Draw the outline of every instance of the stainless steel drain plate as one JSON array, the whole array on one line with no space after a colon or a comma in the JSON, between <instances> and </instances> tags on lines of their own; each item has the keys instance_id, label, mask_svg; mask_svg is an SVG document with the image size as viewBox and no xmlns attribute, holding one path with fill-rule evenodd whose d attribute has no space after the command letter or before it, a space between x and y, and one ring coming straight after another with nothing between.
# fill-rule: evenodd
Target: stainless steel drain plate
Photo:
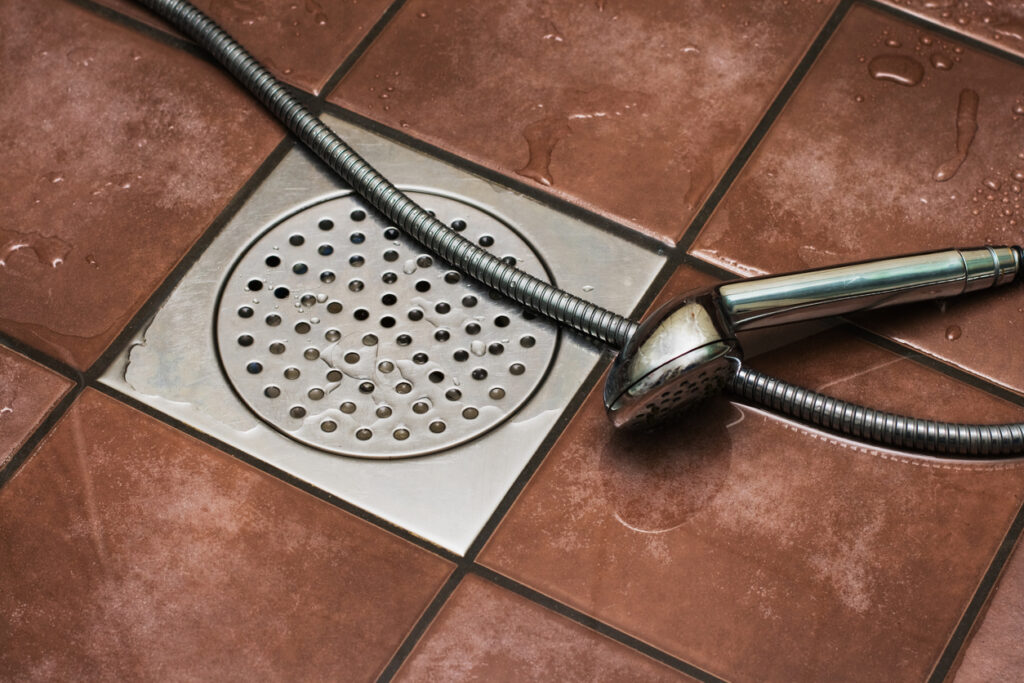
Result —
<instances>
[{"instance_id":1,"label":"stainless steel drain plate","mask_svg":"<svg viewBox=\"0 0 1024 683\"><path fill-rule=\"evenodd\" d=\"M410 457L448 448L485 433L513 414L541 384L554 357L558 338L557 327L461 275L429 254L354 195L344 195L304 209L277 223L251 244L232 267L219 295L216 325L217 349L224 373L243 402L265 422L298 441L333 453L370 458ZM495 217L469 204L434 194L410 192L414 199L468 238L537 277L551 281L540 258L519 235Z\"/></svg>"}]
</instances>

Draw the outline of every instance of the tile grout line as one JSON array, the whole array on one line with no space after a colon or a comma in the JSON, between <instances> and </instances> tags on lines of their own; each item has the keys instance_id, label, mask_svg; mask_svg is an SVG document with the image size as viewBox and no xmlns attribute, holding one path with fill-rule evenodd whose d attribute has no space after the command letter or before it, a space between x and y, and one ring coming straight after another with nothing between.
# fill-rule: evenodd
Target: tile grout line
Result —
<instances>
[{"instance_id":1,"label":"tile grout line","mask_svg":"<svg viewBox=\"0 0 1024 683\"><path fill-rule=\"evenodd\" d=\"M990 598L1005 566L1009 560L1018 542L1024 535L1024 504L1022 504L993 557L979 584L928 678L928 683L941 683L952 673L951 669L964 648L967 644L977 621Z\"/></svg>"},{"instance_id":2,"label":"tile grout line","mask_svg":"<svg viewBox=\"0 0 1024 683\"><path fill-rule=\"evenodd\" d=\"M0 469L0 492L30 458L34 451L45 439L55 425L63 419L72 405L85 388L85 384L81 381L77 381L54 406L7 462Z\"/></svg>"}]
</instances>

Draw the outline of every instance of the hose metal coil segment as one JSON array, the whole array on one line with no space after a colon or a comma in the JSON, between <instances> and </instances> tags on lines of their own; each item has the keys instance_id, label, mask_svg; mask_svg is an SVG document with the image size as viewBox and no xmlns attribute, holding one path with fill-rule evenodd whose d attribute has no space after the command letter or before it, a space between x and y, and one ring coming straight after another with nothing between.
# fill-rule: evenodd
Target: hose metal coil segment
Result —
<instances>
[{"instance_id":1,"label":"hose metal coil segment","mask_svg":"<svg viewBox=\"0 0 1024 683\"><path fill-rule=\"evenodd\" d=\"M264 104L268 110L358 193L398 226L428 249L475 279L539 313L588 335L617 346L622 347L637 326L632 321L557 288L514 267L462 237L413 201L378 172L287 90L275 77L211 19L185 0L138 0L144 5L164 18L203 47Z\"/></svg>"},{"instance_id":2,"label":"hose metal coil segment","mask_svg":"<svg viewBox=\"0 0 1024 683\"><path fill-rule=\"evenodd\" d=\"M186 0L137 0L202 46L265 105L270 112L367 201L425 247L475 279L531 309L587 335L622 348L639 326L634 322L555 287L508 264L464 238L424 210L379 173L287 90L276 78L212 20ZM840 433L894 447L938 453L955 457L978 458L1024 454L1024 424L982 425L960 424L922 420L870 409L786 383L749 368L740 367L727 385L733 393L770 409Z\"/></svg>"}]
</instances>

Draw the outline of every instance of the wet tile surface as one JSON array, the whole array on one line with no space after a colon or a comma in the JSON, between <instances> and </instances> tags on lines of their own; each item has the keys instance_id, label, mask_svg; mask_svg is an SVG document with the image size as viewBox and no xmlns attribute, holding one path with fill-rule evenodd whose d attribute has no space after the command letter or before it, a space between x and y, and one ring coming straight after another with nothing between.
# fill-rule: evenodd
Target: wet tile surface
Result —
<instances>
[{"instance_id":1,"label":"wet tile surface","mask_svg":"<svg viewBox=\"0 0 1024 683\"><path fill-rule=\"evenodd\" d=\"M521 0L511 3L464 3L457 0L413 0L407 3L328 99L396 129L670 242L677 239L827 18L834 3L797 0L786 3L697 2L689 3L598 1L579 3Z\"/></svg>"},{"instance_id":2,"label":"wet tile surface","mask_svg":"<svg viewBox=\"0 0 1024 683\"><path fill-rule=\"evenodd\" d=\"M976 632L964 651L960 665L952 679L957 683L984 683L992 681L1011 681L1024 679L1024 648L1020 647L1024 639L1024 554L1018 541L1018 546L1005 569Z\"/></svg>"},{"instance_id":3,"label":"wet tile surface","mask_svg":"<svg viewBox=\"0 0 1024 683\"><path fill-rule=\"evenodd\" d=\"M1024 4L1018 0L881 0L887 3L950 29L970 36L1005 50L1024 56Z\"/></svg>"},{"instance_id":4,"label":"wet tile surface","mask_svg":"<svg viewBox=\"0 0 1024 683\"><path fill-rule=\"evenodd\" d=\"M219 679L367 679L379 673L452 568L446 562L89 389L28 462L0 492L0 553L8 560L0 578L0 670L16 679L114 680Z\"/></svg>"},{"instance_id":5,"label":"wet tile surface","mask_svg":"<svg viewBox=\"0 0 1024 683\"><path fill-rule=\"evenodd\" d=\"M469 574L460 584L396 677L397 681L532 681L547 680L570 681L687 681L691 679L615 642L478 577Z\"/></svg>"},{"instance_id":6,"label":"wet tile surface","mask_svg":"<svg viewBox=\"0 0 1024 683\"><path fill-rule=\"evenodd\" d=\"M1005 85L1024 78L1024 69L1012 63L954 43L873 10L854 7L694 244L691 253L743 275L786 271L943 248L989 244L1020 244L1024 239L1024 209L1021 204L1021 182L1024 178L1024 117L1014 112L1021 94ZM941 304L929 303L863 318L863 323L906 344L1024 393L1024 348L1018 343L1024 324L1024 306L1019 285L1003 292L978 295ZM960 160L958 144L967 154Z\"/></svg>"},{"instance_id":7,"label":"wet tile surface","mask_svg":"<svg viewBox=\"0 0 1024 683\"><path fill-rule=\"evenodd\" d=\"M73 384L70 380L5 347L0 347L0 468L4 465L42 421Z\"/></svg>"},{"instance_id":8,"label":"wet tile surface","mask_svg":"<svg viewBox=\"0 0 1024 683\"><path fill-rule=\"evenodd\" d=\"M0 232L0 330L83 370L94 360L282 138L282 132L215 67L175 49L157 43L66 3L53 0L39 3L2 3L0 21L5 38L0 47L0 84L7 94L0 116L0 160L6 190Z\"/></svg>"},{"instance_id":9,"label":"wet tile surface","mask_svg":"<svg viewBox=\"0 0 1024 683\"><path fill-rule=\"evenodd\" d=\"M985 466L910 457L837 440L750 408L718 398L667 430L646 435L612 433L596 390L575 418L480 556L486 565L729 680L923 680L932 669L1024 497L1024 469L1021 464ZM751 366L851 399L888 407L898 391L900 408L948 419L1021 419L1021 410L837 331L750 360ZM694 279L683 271L670 289L683 291Z\"/></svg>"},{"instance_id":10,"label":"wet tile surface","mask_svg":"<svg viewBox=\"0 0 1024 683\"><path fill-rule=\"evenodd\" d=\"M266 0L227 3L214 0L197 0L192 3L217 22L279 78L316 95L334 72L390 5L393 0L296 0L292 2L277 2ZM96 0L102 4L151 25L179 36L169 25L131 0Z\"/></svg>"}]
</instances>

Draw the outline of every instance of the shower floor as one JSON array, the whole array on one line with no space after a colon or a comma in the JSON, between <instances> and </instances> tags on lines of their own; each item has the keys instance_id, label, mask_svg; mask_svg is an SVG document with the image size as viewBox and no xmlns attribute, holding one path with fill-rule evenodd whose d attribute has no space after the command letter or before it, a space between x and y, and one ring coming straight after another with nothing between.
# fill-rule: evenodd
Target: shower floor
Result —
<instances>
[{"instance_id":1,"label":"shower floor","mask_svg":"<svg viewBox=\"0 0 1024 683\"><path fill-rule=\"evenodd\" d=\"M450 449L400 460L347 458L289 438L287 415L264 422L240 401L217 356L213 315L230 268L260 233L285 216L345 192L192 43L127 0L0 2L4 212L0 220L0 557L0 679L687 680L1015 680L1024 677L1024 550L1024 462L964 464L845 441L726 398L716 399L657 434L615 434L603 414L600 386L612 354L562 332L542 380L510 415ZM674 295L717 281L951 246L1024 242L1024 9L1017 2L793 0L778 2L343 0L222 2L198 1L373 164L404 187L471 204L513 226L559 285L623 314L637 314ZM1019 286L967 299L918 305L751 339L751 366L843 398L935 419L991 422L1024 420L1024 300ZM502 344L485 368L493 379L515 360ZM383 422L394 438L420 443L399 425ZM429 424L464 418L462 405Z\"/></svg>"}]
</instances>

